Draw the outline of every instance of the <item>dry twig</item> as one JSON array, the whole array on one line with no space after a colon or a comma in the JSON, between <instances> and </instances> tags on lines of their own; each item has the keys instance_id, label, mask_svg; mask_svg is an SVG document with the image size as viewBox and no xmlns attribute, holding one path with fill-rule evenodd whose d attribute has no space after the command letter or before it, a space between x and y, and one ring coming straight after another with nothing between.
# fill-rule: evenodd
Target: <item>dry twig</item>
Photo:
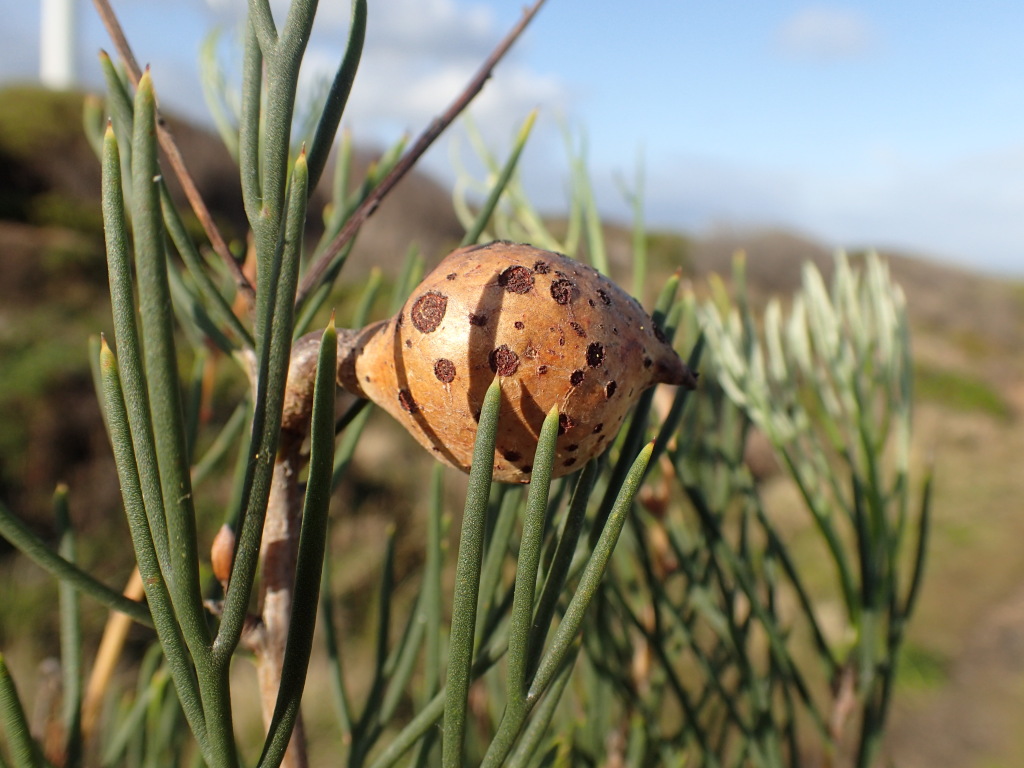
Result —
<instances>
[{"instance_id":1,"label":"dry twig","mask_svg":"<svg viewBox=\"0 0 1024 768\"><path fill-rule=\"evenodd\" d=\"M333 259L357 233L363 224L375 211L382 200L409 171L432 144L473 100L479 94L495 67L522 33L546 0L537 0L524 13L522 18L507 34L483 63L471 80L443 114L437 117L429 124L402 158L354 212L317 261L307 271L301 283L297 294L296 305L300 305L317 286Z\"/></svg>"}]
</instances>

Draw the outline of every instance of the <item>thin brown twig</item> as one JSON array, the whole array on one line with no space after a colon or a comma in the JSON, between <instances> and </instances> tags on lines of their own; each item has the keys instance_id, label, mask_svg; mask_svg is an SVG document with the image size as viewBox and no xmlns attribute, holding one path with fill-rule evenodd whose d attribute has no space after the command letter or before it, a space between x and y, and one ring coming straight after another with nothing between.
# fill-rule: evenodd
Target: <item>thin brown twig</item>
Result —
<instances>
[{"instance_id":1,"label":"thin brown twig","mask_svg":"<svg viewBox=\"0 0 1024 768\"><path fill-rule=\"evenodd\" d=\"M104 699L109 689L109 684L117 663L121 657L132 619L124 614L111 609L95 659L82 704L82 725L83 735L87 742L94 737ZM134 600L141 600L144 596L144 589L138 566L135 566L124 590L124 596Z\"/></svg>"},{"instance_id":2,"label":"thin brown twig","mask_svg":"<svg viewBox=\"0 0 1024 768\"><path fill-rule=\"evenodd\" d=\"M254 288L242 271L241 267L231 254L188 170L176 142L165 121L158 113L157 129L160 145L194 212L201 224L214 250L222 260L232 275L239 293L244 297L249 308L254 307L255 293ZM108 0L93 0L97 11L120 57L124 63L133 85L137 85L142 73L118 19Z\"/></svg>"},{"instance_id":3,"label":"thin brown twig","mask_svg":"<svg viewBox=\"0 0 1024 768\"><path fill-rule=\"evenodd\" d=\"M300 305L315 288L326 272L332 260L356 234L360 228L375 211L382 200L411 169L424 153L480 92L497 64L507 52L542 6L546 0L538 0L524 11L523 16L487 58L464 89L443 114L435 118L420 135L413 145L391 171L357 208L319 258L306 273L297 293L296 306Z\"/></svg>"}]
</instances>

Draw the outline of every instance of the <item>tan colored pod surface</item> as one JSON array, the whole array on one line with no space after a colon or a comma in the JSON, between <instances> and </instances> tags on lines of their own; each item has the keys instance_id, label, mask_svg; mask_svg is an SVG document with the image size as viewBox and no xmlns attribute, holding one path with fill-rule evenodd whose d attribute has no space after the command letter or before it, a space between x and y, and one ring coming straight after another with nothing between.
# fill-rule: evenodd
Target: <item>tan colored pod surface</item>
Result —
<instances>
[{"instance_id":1,"label":"tan colored pod surface","mask_svg":"<svg viewBox=\"0 0 1024 768\"><path fill-rule=\"evenodd\" d=\"M496 374L504 378L493 478L507 482L529 482L540 427L547 412L557 403L560 421L554 476L574 471L607 447L639 393L658 382L694 386L692 375L637 302L596 270L573 259L526 245L498 242L453 251L421 282L397 316L362 330L350 359L341 369L341 383L384 407L439 459L468 472L483 396Z\"/></svg>"}]
</instances>

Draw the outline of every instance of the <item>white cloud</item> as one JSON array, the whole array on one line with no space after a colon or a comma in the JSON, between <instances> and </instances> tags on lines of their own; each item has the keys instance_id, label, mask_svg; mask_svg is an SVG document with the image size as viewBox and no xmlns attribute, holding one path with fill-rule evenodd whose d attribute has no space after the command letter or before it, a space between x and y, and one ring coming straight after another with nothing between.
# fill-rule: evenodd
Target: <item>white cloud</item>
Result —
<instances>
[{"instance_id":1,"label":"white cloud","mask_svg":"<svg viewBox=\"0 0 1024 768\"><path fill-rule=\"evenodd\" d=\"M818 193L807 196L816 203L806 211L807 218L842 241L881 246L891 245L955 260L992 271L1021 274L1024 269L1024 221L1019 214L1024 208L1024 190L1019 183L1024 173L1024 145L1004 147L987 153L963 156L945 163L926 165L905 162L894 165L891 174L876 174L855 184L845 185L818 180L815 184Z\"/></svg>"},{"instance_id":2,"label":"white cloud","mask_svg":"<svg viewBox=\"0 0 1024 768\"><path fill-rule=\"evenodd\" d=\"M358 134L394 133L396 129L417 131L447 107L471 78L506 31L498 27L489 8L482 6L461 6L450 0L384 0L371 5L364 54L353 90L347 121ZM567 98L565 87L553 78L525 67L514 51L500 65L471 109L486 136L496 129L507 135L511 125L517 124L533 106L558 104ZM331 77L341 55L341 46L322 35L312 39L303 77L311 81Z\"/></svg>"},{"instance_id":3,"label":"white cloud","mask_svg":"<svg viewBox=\"0 0 1024 768\"><path fill-rule=\"evenodd\" d=\"M944 163L923 163L895 152L868 164L854 176L739 165L726 160L686 157L647 170L647 219L652 226L684 227L692 231L703 231L718 224L741 227L782 226L813 234L828 246L893 248L955 262L994 273L1021 275L1024 268L1024 190L1019 181L1024 175L1024 143L980 155L963 156ZM603 210L622 221L628 221L629 211L608 185L601 198ZM611 174L594 171L595 181Z\"/></svg>"},{"instance_id":4,"label":"white cloud","mask_svg":"<svg viewBox=\"0 0 1024 768\"><path fill-rule=\"evenodd\" d=\"M493 25L493 14L487 6L461 4L455 0L377 0L368 3L369 37L379 43L419 46L424 40L448 33L464 36L467 30L473 30L479 35L488 35ZM333 0L318 4L314 34L331 33L348 28L351 15L351 0ZM190 0L194 2L203 2L220 20L241 21L249 8L247 0ZM284 21L291 4L290 0L269 0L272 12L279 27Z\"/></svg>"},{"instance_id":5,"label":"white cloud","mask_svg":"<svg viewBox=\"0 0 1024 768\"><path fill-rule=\"evenodd\" d=\"M364 53L345 120L359 139L389 141L402 131L417 132L447 107L507 31L497 23L493 9L478 0L375 0L369 4ZM241 55L241 35L237 33L246 13L247 0L187 0L183 2L121 1L116 7L138 60L152 64L161 103L170 110L199 121L207 118L198 83L198 54L204 35L215 26L224 30L219 57L228 72L237 78ZM486 137L499 130L504 139L534 106L557 105L568 101L567 88L554 77L529 68L517 54L518 45L528 44L529 33L503 60L471 108ZM343 54L350 23L350 0L320 2L300 81L307 91L333 76ZM0 63L0 79L34 78L38 64L38 9L31 4L17 4L10 12L12 24L0 27L0 42L7 40L9 54ZM80 70L85 87L102 88L102 78L95 62L95 50L112 47L90 11L83 8L79 42L85 66ZM287 14L288 0L270 0L279 27Z\"/></svg>"},{"instance_id":6,"label":"white cloud","mask_svg":"<svg viewBox=\"0 0 1024 768\"><path fill-rule=\"evenodd\" d=\"M826 61L859 57L870 51L876 42L877 36L875 29L865 16L854 10L837 7L816 5L803 8L785 21L776 31L776 42L779 50L785 55L796 58Z\"/></svg>"},{"instance_id":7,"label":"white cloud","mask_svg":"<svg viewBox=\"0 0 1024 768\"><path fill-rule=\"evenodd\" d=\"M508 30L498 23L493 9L479 0L375 0L369 3L366 42L344 122L358 141L380 146L389 144L403 134L417 134L448 107ZM199 85L198 52L206 34L217 26L222 32L217 55L232 89L239 86L243 20L247 9L247 0L121 0L115 5L138 60L151 64L160 103L165 110L201 123L211 122ZM530 110L540 106L542 123L572 103L568 88L559 78L527 66L518 49L529 44L529 31L502 60L470 108L475 123L488 145L503 157L513 136ZM349 31L351 8L350 0L321 1L300 76L300 95L318 93L329 82L343 55ZM12 55L0 58L0 80L35 76L38 56L38 9L26 3L11 9L12 25L0 28L0 41L10 38ZM103 84L94 51L112 47L94 14L84 10L79 31L83 59L82 86L102 90ZM448 140L425 157L425 168L450 180L453 174ZM557 131L536 129L523 164L558 142ZM275 18L280 26L287 13L288 0L270 0ZM461 133L458 124L451 134Z\"/></svg>"},{"instance_id":8,"label":"white cloud","mask_svg":"<svg viewBox=\"0 0 1024 768\"><path fill-rule=\"evenodd\" d=\"M738 164L728 159L685 155L671 158L648 158L643 165L643 183L644 219L651 227L700 231L716 225L769 226L796 222L802 210L807 183L799 174L788 169ZM590 174L598 207L609 220L624 223L632 220L633 211L624 194L624 188L634 193L636 166L627 165L614 168L591 165ZM542 206L552 206L555 211L561 199L554 195L549 180L536 185L536 193ZM527 179L527 187L530 192L533 179ZM557 169L568 176L568 170Z\"/></svg>"},{"instance_id":9,"label":"white cloud","mask_svg":"<svg viewBox=\"0 0 1024 768\"><path fill-rule=\"evenodd\" d=\"M369 4L366 39L362 58L344 120L358 140L389 144L403 133L416 134L445 109L460 92L507 30L497 24L492 9L482 4L452 0L377 0ZM530 110L537 106L555 109L569 100L567 88L553 76L538 72L523 64L514 46L470 108L481 133L489 140L506 140ZM333 76L342 57L350 23L350 2L321 3L302 69L300 87L307 94L320 91ZM205 0L220 23L241 21L246 5L244 0ZM279 24L288 4L272 0L272 7ZM528 33L518 45L528 44ZM239 52L235 49L230 55L237 60Z\"/></svg>"},{"instance_id":10,"label":"white cloud","mask_svg":"<svg viewBox=\"0 0 1024 768\"><path fill-rule=\"evenodd\" d=\"M465 58L478 59L487 54L503 30L498 29L490 8L480 5L461 5L452 0L383 0L371 4L368 20L367 43L376 51L404 58L435 57L444 59ZM347 25L347 15L342 21Z\"/></svg>"}]
</instances>

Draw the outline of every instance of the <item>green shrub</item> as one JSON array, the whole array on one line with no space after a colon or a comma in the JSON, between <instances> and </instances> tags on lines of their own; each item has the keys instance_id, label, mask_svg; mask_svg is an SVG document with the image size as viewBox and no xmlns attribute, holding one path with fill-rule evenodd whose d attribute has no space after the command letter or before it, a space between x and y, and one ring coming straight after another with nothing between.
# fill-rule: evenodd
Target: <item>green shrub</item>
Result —
<instances>
[{"instance_id":1,"label":"green shrub","mask_svg":"<svg viewBox=\"0 0 1024 768\"><path fill-rule=\"evenodd\" d=\"M72 198L58 192L39 194L32 198L28 207L27 216L29 222L38 226L59 226L86 233L98 235L102 234L102 218L91 202Z\"/></svg>"},{"instance_id":2,"label":"green shrub","mask_svg":"<svg viewBox=\"0 0 1024 768\"><path fill-rule=\"evenodd\" d=\"M1011 406L996 389L979 376L975 377L955 371L922 364L915 368L915 392L921 400L931 401L952 409L964 412L975 412L1001 419L1011 418L1012 414Z\"/></svg>"},{"instance_id":3,"label":"green shrub","mask_svg":"<svg viewBox=\"0 0 1024 768\"><path fill-rule=\"evenodd\" d=\"M335 764L381 768L409 759L416 765L781 765L838 753L864 767L873 764L890 706L903 636L921 584L928 519L928 482L919 503L911 487L909 335L902 294L873 255L856 269L840 256L831 285L809 264L788 315L775 300L760 317L750 307L742 261L737 261L731 289L712 276L709 301L700 303L675 274L660 287L651 322L670 342L678 333L703 377L698 395L642 393L608 452L571 476L550 480L560 422L557 406L544 419L526 487L492 483L493 458L503 392L496 376L477 419L474 456L462 504L447 503L441 466L401 506L425 508L419 563L400 580L398 528L376 538L379 572L367 652L333 588L332 573L354 566L332 550L331 494L345 481L371 409L360 401L335 420L338 349L333 319L311 337L361 224L446 123L434 124L410 150L396 145L358 184L350 185L351 147L339 149L321 241L303 244L309 192L324 171L362 48L367 4L354 0L351 37L326 100L310 120L304 146L292 137L296 84L315 4L296 0L279 27L265 2L251 2L243 56L241 110L234 120L213 88L219 128L237 158L259 279L252 285L211 226L203 231L218 259L206 259L170 198L158 164L154 84L149 74L118 70L104 57L111 127L87 120L103 166L103 211L114 335L93 345L92 360L146 601L110 588L78 567L64 488L53 497L60 542L56 553L0 504L0 533L59 578L64 709L52 717L54 761L225 766L256 759L259 766L303 765L308 743L300 711L317 619L334 716L326 734ZM462 173L455 200L469 243L514 236L609 269L604 237L584 162L575 156L568 217L556 236L515 182L516 163L534 121L530 116L503 163L476 145L488 175L483 204L465 198L472 181ZM77 591L155 630L156 641L137 669L136 686L100 713L82 689L82 634ZM831 574L814 586L743 460L751 428L764 432L801 497L798 508ZM8 670L0 656L0 709L11 759L19 766L44 765ZM248 383L225 422L203 421L205 373L213 353L238 364ZM244 652L257 663L266 730L256 742L243 742L231 663ZM647 259L679 259L684 243L646 235L638 210L634 233L634 293L644 295ZM219 532L206 556L211 504L203 479L224 466L232 487ZM418 282L424 261L412 252L389 297L394 311ZM359 328L379 299L380 274L366 284L353 313ZM822 621L824 601L839 606L836 631ZM298 400L312 415L284 426ZM359 494L343 518L359 518ZM449 548L446 530L461 531Z\"/></svg>"}]
</instances>

